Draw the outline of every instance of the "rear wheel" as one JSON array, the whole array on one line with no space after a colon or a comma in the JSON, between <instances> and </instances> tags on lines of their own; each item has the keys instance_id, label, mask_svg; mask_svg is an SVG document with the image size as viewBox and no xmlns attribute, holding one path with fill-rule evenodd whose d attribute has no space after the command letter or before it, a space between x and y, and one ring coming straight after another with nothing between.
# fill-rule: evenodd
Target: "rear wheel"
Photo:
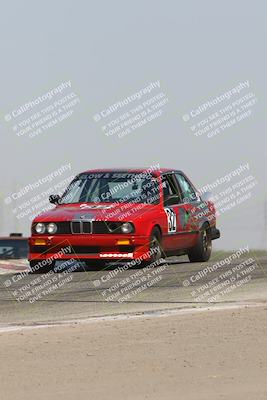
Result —
<instances>
[{"instance_id":1,"label":"rear wheel","mask_svg":"<svg viewBox=\"0 0 267 400\"><path fill-rule=\"evenodd\" d=\"M209 260L211 254L212 248L212 244L210 228L206 225L199 233L198 241L197 242L196 246L191 249L188 253L188 255L190 262L204 262Z\"/></svg>"}]
</instances>

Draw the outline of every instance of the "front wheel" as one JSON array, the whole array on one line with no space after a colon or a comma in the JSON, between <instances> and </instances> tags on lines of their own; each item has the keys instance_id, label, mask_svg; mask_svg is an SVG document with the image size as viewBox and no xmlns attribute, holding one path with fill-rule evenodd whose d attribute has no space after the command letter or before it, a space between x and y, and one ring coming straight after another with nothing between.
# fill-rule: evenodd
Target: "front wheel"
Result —
<instances>
[{"instance_id":1,"label":"front wheel","mask_svg":"<svg viewBox=\"0 0 267 400\"><path fill-rule=\"evenodd\" d=\"M199 232L199 235L198 240L196 246L191 249L188 253L188 255L190 262L204 262L208 261L211 255L212 247L211 233L209 228L205 227L204 229Z\"/></svg>"},{"instance_id":2,"label":"front wheel","mask_svg":"<svg viewBox=\"0 0 267 400\"><path fill-rule=\"evenodd\" d=\"M162 252L161 235L159 228L155 227L152 231L150 237L149 251L150 255L150 259L143 262L141 266L146 266L152 264L152 263L160 260L163 256Z\"/></svg>"}]
</instances>

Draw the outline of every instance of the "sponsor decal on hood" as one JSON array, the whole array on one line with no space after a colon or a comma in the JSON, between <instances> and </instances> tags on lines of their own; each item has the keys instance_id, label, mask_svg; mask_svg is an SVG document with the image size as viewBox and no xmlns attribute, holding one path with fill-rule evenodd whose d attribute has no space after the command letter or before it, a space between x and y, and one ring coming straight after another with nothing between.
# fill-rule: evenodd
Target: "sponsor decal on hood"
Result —
<instances>
[{"instance_id":1,"label":"sponsor decal on hood","mask_svg":"<svg viewBox=\"0 0 267 400\"><path fill-rule=\"evenodd\" d=\"M111 205L89 205L85 203L84 203L80 205L80 208L83 209L109 209L115 206Z\"/></svg>"}]
</instances>

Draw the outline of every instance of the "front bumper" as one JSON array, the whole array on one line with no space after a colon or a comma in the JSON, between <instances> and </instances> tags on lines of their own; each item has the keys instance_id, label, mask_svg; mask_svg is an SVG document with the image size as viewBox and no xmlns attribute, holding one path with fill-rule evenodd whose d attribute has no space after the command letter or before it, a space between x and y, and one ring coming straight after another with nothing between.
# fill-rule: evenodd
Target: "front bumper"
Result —
<instances>
[{"instance_id":1,"label":"front bumper","mask_svg":"<svg viewBox=\"0 0 267 400\"><path fill-rule=\"evenodd\" d=\"M42 260L52 258L55 260L65 260L69 259L84 260L90 259L107 260L125 260L141 258L146 259L150 258L147 254L149 250L149 237L144 236L126 235L115 235L101 234L93 235L80 234L76 235L56 235L52 236L42 235L34 235L29 238L29 261L34 260Z\"/></svg>"}]
</instances>

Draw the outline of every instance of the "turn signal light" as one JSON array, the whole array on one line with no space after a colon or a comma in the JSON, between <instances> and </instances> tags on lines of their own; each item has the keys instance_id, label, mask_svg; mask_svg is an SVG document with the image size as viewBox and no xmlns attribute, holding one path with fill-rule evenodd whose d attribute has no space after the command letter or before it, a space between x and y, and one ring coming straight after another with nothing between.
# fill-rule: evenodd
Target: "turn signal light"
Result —
<instances>
[{"instance_id":1,"label":"turn signal light","mask_svg":"<svg viewBox=\"0 0 267 400\"><path fill-rule=\"evenodd\" d=\"M44 239L35 239L34 241L34 245L39 245L37 246L42 245L46 245L46 240Z\"/></svg>"},{"instance_id":2,"label":"turn signal light","mask_svg":"<svg viewBox=\"0 0 267 400\"><path fill-rule=\"evenodd\" d=\"M121 239L117 240L116 244L119 245L130 245L131 243L132 242L128 239Z\"/></svg>"}]
</instances>

